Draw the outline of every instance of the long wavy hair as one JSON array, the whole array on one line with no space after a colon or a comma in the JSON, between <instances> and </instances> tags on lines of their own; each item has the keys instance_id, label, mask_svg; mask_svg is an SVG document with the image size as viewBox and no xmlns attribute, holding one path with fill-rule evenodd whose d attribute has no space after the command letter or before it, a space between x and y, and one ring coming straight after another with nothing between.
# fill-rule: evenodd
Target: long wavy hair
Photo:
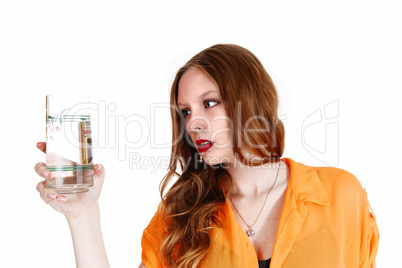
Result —
<instances>
[{"instance_id":1,"label":"long wavy hair","mask_svg":"<svg viewBox=\"0 0 402 268\"><path fill-rule=\"evenodd\" d=\"M276 89L269 75L257 57L245 48L231 44L218 44L203 50L188 61L177 73L172 85L170 101L171 105L172 131L172 148L169 169L160 186L164 219L166 232L164 236L160 253L164 263L168 267L196 267L202 263L202 259L207 253L211 242L210 235L211 228L220 228L224 226L225 216L220 208L225 203L226 197L231 191L231 178L223 165L211 166L202 161L185 128L184 118L177 106L179 80L190 67L198 67L213 80L219 89L223 107L232 123L231 128L231 135L234 156L242 163L248 165L260 165L269 162L278 162L283 153L284 147L284 126L277 116L278 108L278 97ZM174 177L178 178L169 189L170 183Z\"/></svg>"}]
</instances>

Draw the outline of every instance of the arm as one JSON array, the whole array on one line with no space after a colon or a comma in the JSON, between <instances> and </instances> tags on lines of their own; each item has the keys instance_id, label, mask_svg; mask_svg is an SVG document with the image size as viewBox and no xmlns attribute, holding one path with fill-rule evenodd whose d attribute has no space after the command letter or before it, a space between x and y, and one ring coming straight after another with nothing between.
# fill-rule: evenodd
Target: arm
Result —
<instances>
[{"instance_id":1,"label":"arm","mask_svg":"<svg viewBox=\"0 0 402 268\"><path fill-rule=\"evenodd\" d=\"M365 212L368 212L367 219L365 220L366 224L364 230L366 230L365 234L366 240L362 242L362 248L365 250L362 252L362 256L364 256L364 264L360 267L371 267L375 268L376 266L375 262L379 244L379 231L375 216L369 203L367 196L367 192L364 190L364 194L365 199L363 203L365 204Z\"/></svg>"},{"instance_id":2,"label":"arm","mask_svg":"<svg viewBox=\"0 0 402 268\"><path fill-rule=\"evenodd\" d=\"M95 204L85 212L75 217L66 217L69 225L72 237L76 262L76 266L80 268L89 267L98 267L96 268L110 267L104 245L101 229L99 208L98 204Z\"/></svg>"}]
</instances>

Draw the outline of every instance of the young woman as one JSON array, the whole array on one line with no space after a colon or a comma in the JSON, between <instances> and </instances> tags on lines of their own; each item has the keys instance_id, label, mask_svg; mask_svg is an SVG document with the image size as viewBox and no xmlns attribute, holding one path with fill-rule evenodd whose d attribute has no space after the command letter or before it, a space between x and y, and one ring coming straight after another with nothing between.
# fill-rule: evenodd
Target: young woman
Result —
<instances>
[{"instance_id":1,"label":"young woman","mask_svg":"<svg viewBox=\"0 0 402 268\"><path fill-rule=\"evenodd\" d=\"M348 172L340 169L327 167L310 167L287 158L281 159L284 148L284 128L277 116L278 102L277 92L271 79L259 60L249 51L237 45L215 45L200 52L178 71L172 86L171 97L173 130L170 168L161 185L161 204L142 235L142 267L366 267L374 267L379 235L374 216L370 210L365 192L356 178ZM99 211L97 203L104 177L104 167L94 166L97 184L89 193L75 196L62 196L48 190L43 181L37 185L44 201L65 214L70 225L78 267L109 267L99 225ZM37 163L36 171L45 178L50 176L43 163ZM45 144L39 142L38 147L45 151ZM176 177L175 183L168 189L169 182ZM87 221L91 221L91 230L87 230Z\"/></svg>"}]
</instances>

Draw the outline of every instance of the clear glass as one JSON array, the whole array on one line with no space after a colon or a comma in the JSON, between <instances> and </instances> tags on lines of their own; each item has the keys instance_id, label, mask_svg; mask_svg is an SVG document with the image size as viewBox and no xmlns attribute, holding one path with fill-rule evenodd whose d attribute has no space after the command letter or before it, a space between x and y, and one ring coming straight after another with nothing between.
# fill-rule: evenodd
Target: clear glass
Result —
<instances>
[{"instance_id":1,"label":"clear glass","mask_svg":"<svg viewBox=\"0 0 402 268\"><path fill-rule=\"evenodd\" d=\"M91 114L89 96L53 95L47 95L46 100L46 166L52 172L52 177L46 181L47 187L61 194L68 194L86 192L94 185L93 172L92 142L91 121Z\"/></svg>"}]
</instances>

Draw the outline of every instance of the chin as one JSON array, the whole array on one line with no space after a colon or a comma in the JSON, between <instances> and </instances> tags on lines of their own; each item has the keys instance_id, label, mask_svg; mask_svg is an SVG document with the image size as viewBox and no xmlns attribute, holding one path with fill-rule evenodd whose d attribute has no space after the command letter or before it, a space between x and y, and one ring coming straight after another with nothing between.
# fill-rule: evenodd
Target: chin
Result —
<instances>
[{"instance_id":1,"label":"chin","mask_svg":"<svg viewBox=\"0 0 402 268\"><path fill-rule=\"evenodd\" d=\"M211 166L221 165L222 164L226 164L230 162L228 158L229 157L222 157L214 156L202 155L202 158L205 163Z\"/></svg>"},{"instance_id":2,"label":"chin","mask_svg":"<svg viewBox=\"0 0 402 268\"><path fill-rule=\"evenodd\" d=\"M212 161L204 160L205 163L210 166L215 166L220 164L223 162L217 161Z\"/></svg>"}]
</instances>

